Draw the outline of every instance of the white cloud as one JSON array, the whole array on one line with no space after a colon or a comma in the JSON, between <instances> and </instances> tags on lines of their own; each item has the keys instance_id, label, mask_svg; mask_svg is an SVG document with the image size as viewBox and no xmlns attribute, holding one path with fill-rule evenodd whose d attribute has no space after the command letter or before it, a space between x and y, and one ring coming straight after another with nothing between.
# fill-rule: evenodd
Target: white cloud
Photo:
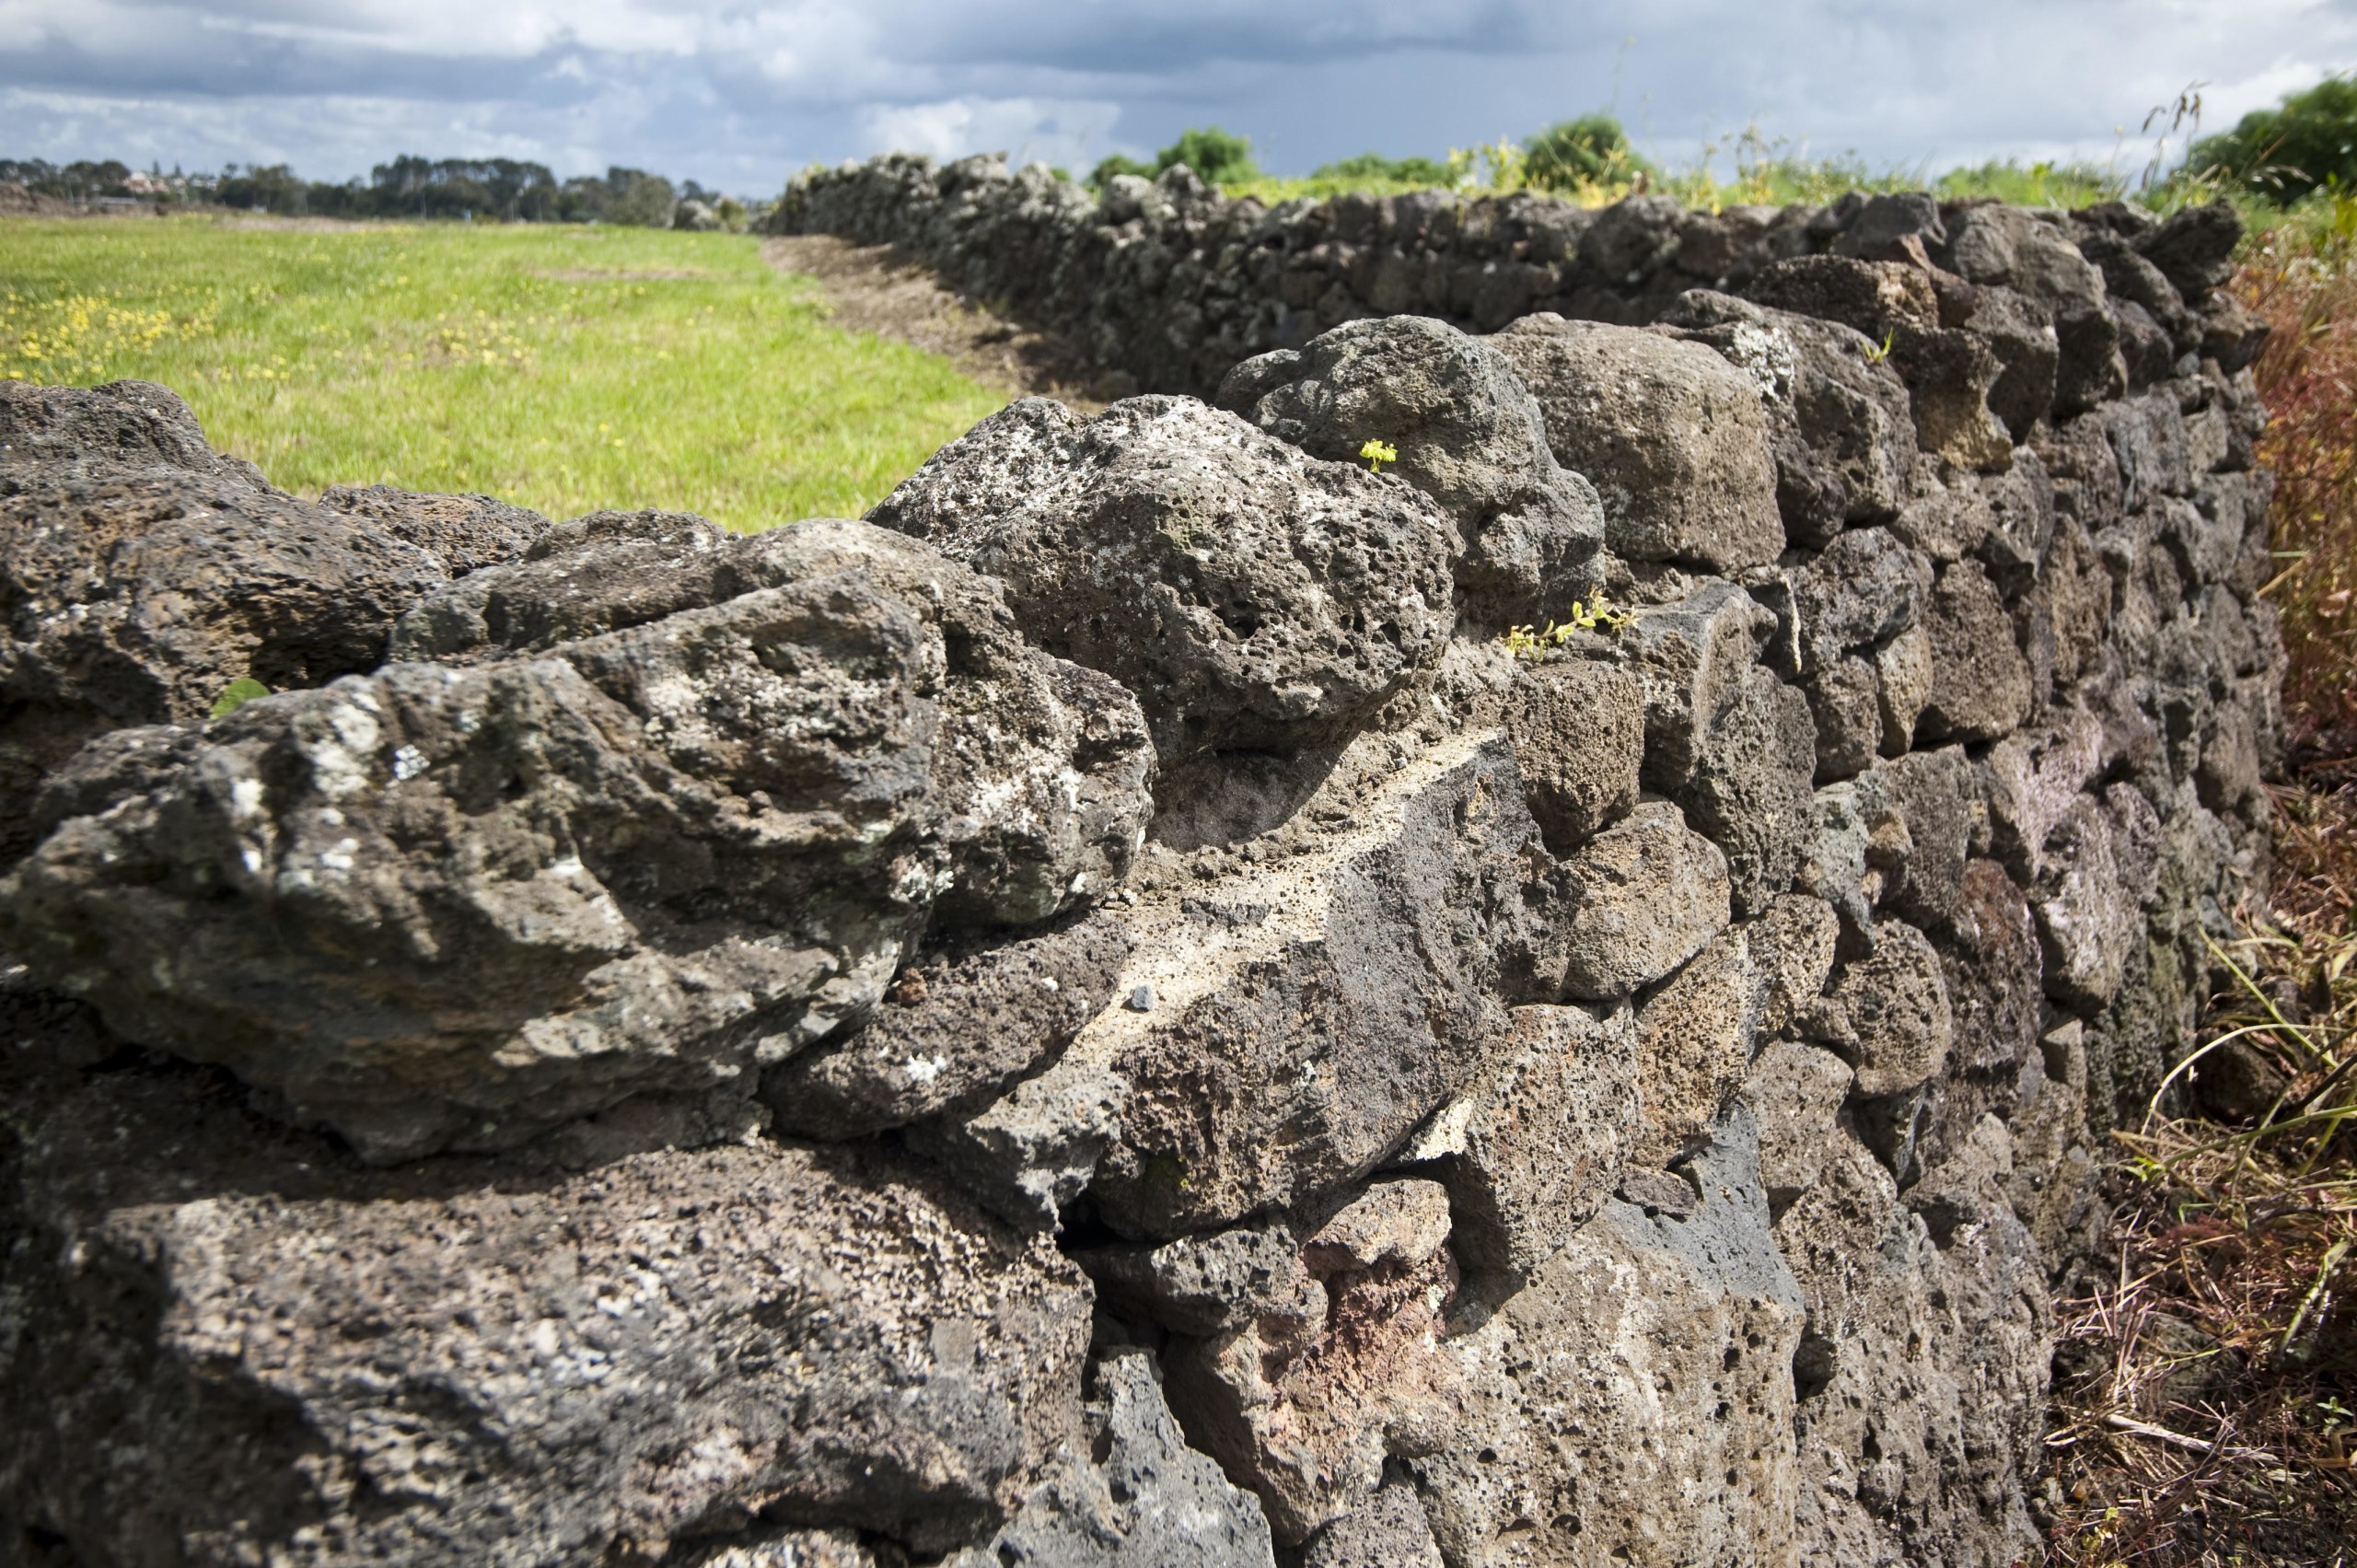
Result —
<instances>
[{"instance_id":1,"label":"white cloud","mask_svg":"<svg viewBox=\"0 0 2357 1568\"><path fill-rule=\"evenodd\" d=\"M1120 105L1108 100L1042 101L1031 99L983 99L960 98L923 104L869 106L860 113L860 130L867 146L919 153L945 161L977 152L1003 152L1017 164L1037 161L1073 167L1100 158L1110 146L1109 133L1120 114Z\"/></svg>"},{"instance_id":2,"label":"white cloud","mask_svg":"<svg viewBox=\"0 0 2357 1568\"><path fill-rule=\"evenodd\" d=\"M1854 149L1873 168L1940 168L2001 156L2113 157L2140 168L2151 147L2138 129L2146 110L2201 77L2211 130L2357 57L2357 0L1796 0L1773 7L1731 0L0 0L0 154L211 163L284 160L315 178L344 178L401 151L535 157L566 172L625 162L755 192L773 189L795 167L899 146L945 157L997 149L1078 167L1113 149L1150 149L1193 122L1248 133L1270 167L1295 171L1361 150L1432 153L1527 131L1612 100L1643 146L1675 162L1748 122L1824 154Z\"/></svg>"}]
</instances>

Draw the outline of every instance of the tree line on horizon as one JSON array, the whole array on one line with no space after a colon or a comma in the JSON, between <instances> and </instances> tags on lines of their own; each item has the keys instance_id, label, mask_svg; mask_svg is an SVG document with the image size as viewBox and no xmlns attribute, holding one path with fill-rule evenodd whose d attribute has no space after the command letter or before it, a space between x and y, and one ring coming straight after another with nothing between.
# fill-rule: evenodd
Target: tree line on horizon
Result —
<instances>
[{"instance_id":1,"label":"tree line on horizon","mask_svg":"<svg viewBox=\"0 0 2357 1568\"><path fill-rule=\"evenodd\" d=\"M18 184L33 192L75 203L105 198L211 204L283 215L352 218L479 218L512 222L601 222L653 227L672 227L694 203L723 226L740 226L748 214L745 204L690 180L678 182L644 170L615 165L603 174L558 179L545 164L507 158L434 158L406 154L373 168L368 177L342 182L305 180L286 164L228 166L219 174L134 170L118 160L82 160L60 166L40 159L0 159L0 183Z\"/></svg>"}]
</instances>

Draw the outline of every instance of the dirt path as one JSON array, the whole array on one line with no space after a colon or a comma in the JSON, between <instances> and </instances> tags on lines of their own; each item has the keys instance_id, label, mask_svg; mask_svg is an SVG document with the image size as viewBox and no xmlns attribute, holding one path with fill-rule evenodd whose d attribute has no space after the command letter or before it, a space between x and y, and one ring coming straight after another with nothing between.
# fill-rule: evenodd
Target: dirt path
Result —
<instances>
[{"instance_id":1,"label":"dirt path","mask_svg":"<svg viewBox=\"0 0 2357 1568\"><path fill-rule=\"evenodd\" d=\"M778 270L807 275L817 282L838 326L907 343L950 359L962 374L1012 397L1028 394L1052 397L1086 413L1101 410L1111 389L1068 344L1006 320L944 285L931 271L900 256L889 246L860 246L830 235L769 238L761 246L761 259Z\"/></svg>"}]
</instances>

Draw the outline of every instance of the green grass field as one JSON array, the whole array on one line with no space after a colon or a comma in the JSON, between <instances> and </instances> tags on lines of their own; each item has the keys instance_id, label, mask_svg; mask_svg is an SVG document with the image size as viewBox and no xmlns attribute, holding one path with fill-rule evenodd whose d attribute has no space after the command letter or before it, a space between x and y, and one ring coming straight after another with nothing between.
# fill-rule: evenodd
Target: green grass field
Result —
<instances>
[{"instance_id":1,"label":"green grass field","mask_svg":"<svg viewBox=\"0 0 2357 1568\"><path fill-rule=\"evenodd\" d=\"M613 227L440 225L256 229L203 217L0 222L0 377L87 385L131 377L163 382L190 401L216 446L254 460L280 486L307 494L341 481L493 494L561 517L608 505L690 509L748 530L808 516L857 516L946 441L1004 402L931 354L832 328L812 285L765 267L752 238Z\"/></svg>"}]
</instances>

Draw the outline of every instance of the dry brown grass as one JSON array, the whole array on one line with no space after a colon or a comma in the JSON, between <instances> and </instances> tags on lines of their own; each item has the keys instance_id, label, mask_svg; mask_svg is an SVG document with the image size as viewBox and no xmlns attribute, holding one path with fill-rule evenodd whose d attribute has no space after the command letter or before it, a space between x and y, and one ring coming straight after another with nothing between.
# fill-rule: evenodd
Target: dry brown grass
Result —
<instances>
[{"instance_id":1,"label":"dry brown grass","mask_svg":"<svg viewBox=\"0 0 2357 1568\"><path fill-rule=\"evenodd\" d=\"M2319 204L2263 237L2252 247L2234 287L2273 330L2255 373L2271 414L2260 457L2277 474L2275 546L2284 568L2267 594L2281 610L2290 663L2285 688L2287 712L2303 751L2346 764L2357 746L2357 198Z\"/></svg>"},{"instance_id":2,"label":"dry brown grass","mask_svg":"<svg viewBox=\"0 0 2357 1568\"><path fill-rule=\"evenodd\" d=\"M2295 931L2265 932L2219 956L2235 977L2238 997L2218 1010L2206 1056L2243 1051L2282 1085L2247 1126L2154 1115L2138 1134L2121 1134L2116 1275L2088 1297L2060 1304L2065 1326L2057 1359L2057 1427L2049 1439L2058 1522L2050 1562L2079 1566L2272 1563L2357 1564L2357 1477L2350 1467L2357 1420L2357 936L2323 937Z\"/></svg>"}]
</instances>

